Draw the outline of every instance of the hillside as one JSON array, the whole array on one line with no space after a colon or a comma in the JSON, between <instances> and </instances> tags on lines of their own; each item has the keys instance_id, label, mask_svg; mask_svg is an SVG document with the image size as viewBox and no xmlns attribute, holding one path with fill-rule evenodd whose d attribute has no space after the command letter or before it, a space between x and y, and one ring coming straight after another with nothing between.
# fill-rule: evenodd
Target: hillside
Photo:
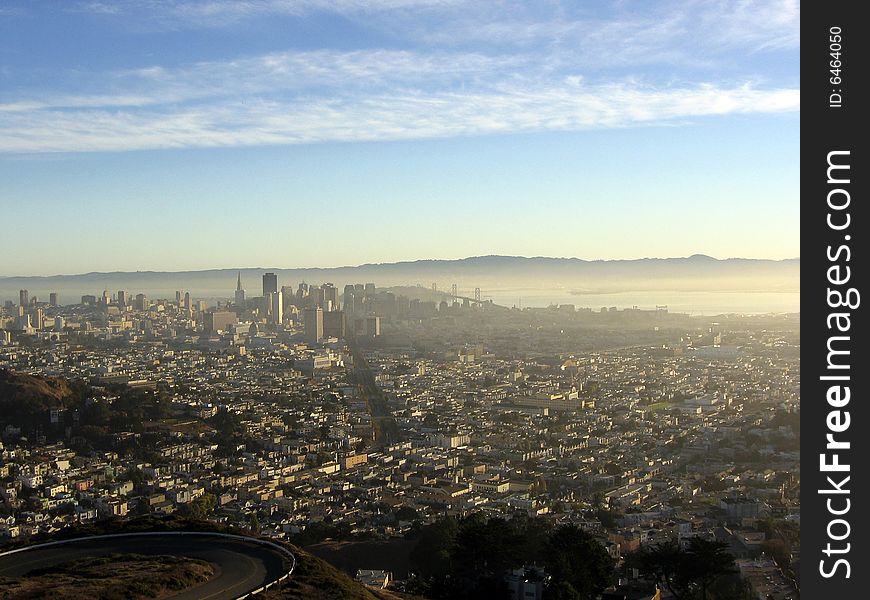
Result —
<instances>
[{"instance_id":1,"label":"hillside","mask_svg":"<svg viewBox=\"0 0 870 600\"><path fill-rule=\"evenodd\" d=\"M26 427L48 423L50 409L67 408L81 398L76 384L62 378L37 376L0 369L0 425L12 424Z\"/></svg>"},{"instance_id":2,"label":"hillside","mask_svg":"<svg viewBox=\"0 0 870 600\"><path fill-rule=\"evenodd\" d=\"M293 577L279 590L271 590L256 597L266 600L334 600L340 598L344 600L396 600L400 597L384 591L370 590L325 561L291 544L275 540L270 540L285 546L296 556L297 562ZM148 531L202 531L241 534L245 533L220 524L171 515L166 517L148 516L125 520L108 520L66 529L51 537L33 538L32 543L44 543L48 541L103 534L122 533L136 533ZM17 548L23 544L11 544Z\"/></svg>"}]
</instances>

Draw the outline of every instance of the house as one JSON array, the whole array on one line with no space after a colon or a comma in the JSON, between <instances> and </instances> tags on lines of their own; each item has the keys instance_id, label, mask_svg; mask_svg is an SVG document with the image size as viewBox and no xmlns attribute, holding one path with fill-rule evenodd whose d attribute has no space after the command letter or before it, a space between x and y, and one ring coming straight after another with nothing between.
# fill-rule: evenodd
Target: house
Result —
<instances>
[{"instance_id":1,"label":"house","mask_svg":"<svg viewBox=\"0 0 870 600\"><path fill-rule=\"evenodd\" d=\"M356 580L364 585L378 589L383 589L387 587L392 580L392 572L381 570L376 570L358 569L355 578Z\"/></svg>"}]
</instances>

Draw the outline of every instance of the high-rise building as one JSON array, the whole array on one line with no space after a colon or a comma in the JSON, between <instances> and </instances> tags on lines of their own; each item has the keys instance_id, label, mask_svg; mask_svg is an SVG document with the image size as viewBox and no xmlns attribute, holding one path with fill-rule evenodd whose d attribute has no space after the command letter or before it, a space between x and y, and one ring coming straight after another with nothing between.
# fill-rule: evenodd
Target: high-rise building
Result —
<instances>
[{"instance_id":1,"label":"high-rise building","mask_svg":"<svg viewBox=\"0 0 870 600\"><path fill-rule=\"evenodd\" d=\"M17 329L20 331L30 332L32 328L31 319L31 314L20 315L17 319Z\"/></svg>"},{"instance_id":2,"label":"high-rise building","mask_svg":"<svg viewBox=\"0 0 870 600\"><path fill-rule=\"evenodd\" d=\"M61 316L56 316L54 320L54 330L57 331L61 331L64 329L65 325L65 321L63 317Z\"/></svg>"},{"instance_id":3,"label":"high-rise building","mask_svg":"<svg viewBox=\"0 0 870 600\"><path fill-rule=\"evenodd\" d=\"M341 339L345 337L345 312L338 310L326 312L323 313L323 333L324 337L333 337Z\"/></svg>"},{"instance_id":4,"label":"high-rise building","mask_svg":"<svg viewBox=\"0 0 870 600\"><path fill-rule=\"evenodd\" d=\"M324 288L320 286L311 286L309 289L309 296L312 303L316 306L321 308L325 308L324 292Z\"/></svg>"},{"instance_id":5,"label":"high-rise building","mask_svg":"<svg viewBox=\"0 0 870 600\"><path fill-rule=\"evenodd\" d=\"M307 342L312 343L318 343L324 336L324 331L323 310L319 307L304 310L304 337Z\"/></svg>"},{"instance_id":6,"label":"high-rise building","mask_svg":"<svg viewBox=\"0 0 870 600\"><path fill-rule=\"evenodd\" d=\"M28 290L24 289L19 291L19 306L25 307L29 306L29 295Z\"/></svg>"},{"instance_id":7,"label":"high-rise building","mask_svg":"<svg viewBox=\"0 0 870 600\"><path fill-rule=\"evenodd\" d=\"M365 318L365 335L372 337L380 336L380 317L376 316L370 316Z\"/></svg>"},{"instance_id":8,"label":"high-rise building","mask_svg":"<svg viewBox=\"0 0 870 600\"><path fill-rule=\"evenodd\" d=\"M237 287L235 291L235 304L240 307L244 306L245 302L245 291L242 287L240 272L238 272Z\"/></svg>"},{"instance_id":9,"label":"high-rise building","mask_svg":"<svg viewBox=\"0 0 870 600\"><path fill-rule=\"evenodd\" d=\"M32 326L40 331L43 327L44 323L44 313L42 308L37 307L32 309L30 313Z\"/></svg>"},{"instance_id":10,"label":"high-rise building","mask_svg":"<svg viewBox=\"0 0 870 600\"><path fill-rule=\"evenodd\" d=\"M270 293L274 293L278 291L277 276L275 273L265 273L262 278L263 282L263 296L267 298Z\"/></svg>"},{"instance_id":11,"label":"high-rise building","mask_svg":"<svg viewBox=\"0 0 870 600\"><path fill-rule=\"evenodd\" d=\"M227 331L231 325L236 323L237 321L235 313L227 311L213 311L204 313L204 328L206 333L215 333L225 331Z\"/></svg>"},{"instance_id":12,"label":"high-rise building","mask_svg":"<svg viewBox=\"0 0 870 600\"><path fill-rule=\"evenodd\" d=\"M58 296L57 292L51 292L49 296L49 305L52 307L57 307L58 305Z\"/></svg>"},{"instance_id":13,"label":"high-rise building","mask_svg":"<svg viewBox=\"0 0 870 600\"><path fill-rule=\"evenodd\" d=\"M283 321L283 295L281 291L276 291L269 294L270 308L269 315L271 324L281 324Z\"/></svg>"},{"instance_id":14,"label":"high-rise building","mask_svg":"<svg viewBox=\"0 0 870 600\"><path fill-rule=\"evenodd\" d=\"M177 307L181 308L182 306L182 296L181 291L176 290L175 295L175 303Z\"/></svg>"},{"instance_id":15,"label":"high-rise building","mask_svg":"<svg viewBox=\"0 0 870 600\"><path fill-rule=\"evenodd\" d=\"M145 295L140 293L136 295L134 305L134 309L143 311L149 309L149 304L147 299ZM83 302L84 304L84 297Z\"/></svg>"},{"instance_id":16,"label":"high-rise building","mask_svg":"<svg viewBox=\"0 0 870 600\"><path fill-rule=\"evenodd\" d=\"M329 311L338 310L338 289L331 283L327 283L322 286L323 300L323 309Z\"/></svg>"},{"instance_id":17,"label":"high-rise building","mask_svg":"<svg viewBox=\"0 0 870 600\"><path fill-rule=\"evenodd\" d=\"M108 306L112 301L112 297L109 291L108 290L104 290L104 291L101 298L101 304L104 306Z\"/></svg>"},{"instance_id":18,"label":"high-rise building","mask_svg":"<svg viewBox=\"0 0 870 600\"><path fill-rule=\"evenodd\" d=\"M349 317L354 314L355 310L355 290L354 285L349 285L345 286L344 290L342 307L344 311Z\"/></svg>"},{"instance_id":19,"label":"high-rise building","mask_svg":"<svg viewBox=\"0 0 870 600\"><path fill-rule=\"evenodd\" d=\"M364 288L366 297L370 297L374 296L376 290L375 285L374 283L366 283Z\"/></svg>"},{"instance_id":20,"label":"high-rise building","mask_svg":"<svg viewBox=\"0 0 870 600\"><path fill-rule=\"evenodd\" d=\"M127 306L128 302L128 297L127 292L123 290L119 290L117 293L117 302L119 306L123 307Z\"/></svg>"},{"instance_id":21,"label":"high-rise building","mask_svg":"<svg viewBox=\"0 0 870 600\"><path fill-rule=\"evenodd\" d=\"M191 297L189 292L185 292L184 297L183 304L184 308L188 310L191 309Z\"/></svg>"}]
</instances>

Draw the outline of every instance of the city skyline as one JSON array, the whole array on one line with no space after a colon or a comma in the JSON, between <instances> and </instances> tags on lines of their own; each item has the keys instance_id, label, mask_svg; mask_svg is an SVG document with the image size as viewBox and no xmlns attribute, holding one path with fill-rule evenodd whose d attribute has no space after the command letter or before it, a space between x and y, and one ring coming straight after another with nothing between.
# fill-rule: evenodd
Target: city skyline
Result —
<instances>
[{"instance_id":1,"label":"city skyline","mask_svg":"<svg viewBox=\"0 0 870 600\"><path fill-rule=\"evenodd\" d=\"M6 211L27 207L33 226L13 229L0 245L4 254L17 256L3 274L45 275L99 271L190 270L251 265L332 266L494 254L619 259L693 255L782 259L798 257L799 13L797 2L560 4L480 6L472 3L407 0L386 3L244 2L76 3L62 9L10 1L0 11L0 202Z\"/></svg>"}]
</instances>

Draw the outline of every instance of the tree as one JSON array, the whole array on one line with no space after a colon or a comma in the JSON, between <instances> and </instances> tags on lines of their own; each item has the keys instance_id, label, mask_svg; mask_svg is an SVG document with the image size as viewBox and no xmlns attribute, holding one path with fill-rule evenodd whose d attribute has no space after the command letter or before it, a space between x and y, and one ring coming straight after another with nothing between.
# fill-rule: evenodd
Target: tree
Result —
<instances>
[{"instance_id":1,"label":"tree","mask_svg":"<svg viewBox=\"0 0 870 600\"><path fill-rule=\"evenodd\" d=\"M550 537L545 552L546 567L556 584L562 581L569 583L580 596L586 598L599 593L611 583L614 565L612 559L603 546L587 532L572 524L559 526Z\"/></svg>"},{"instance_id":2,"label":"tree","mask_svg":"<svg viewBox=\"0 0 870 600\"><path fill-rule=\"evenodd\" d=\"M249 519L249 526L250 530L254 533L259 533L261 528L259 518L256 511L250 514Z\"/></svg>"},{"instance_id":3,"label":"tree","mask_svg":"<svg viewBox=\"0 0 870 600\"><path fill-rule=\"evenodd\" d=\"M426 578L446 575L451 569L451 555L454 549L458 532L458 524L454 518L446 518L424 528L421 532L420 539L418 543L409 554L409 564L412 570Z\"/></svg>"},{"instance_id":4,"label":"tree","mask_svg":"<svg viewBox=\"0 0 870 600\"><path fill-rule=\"evenodd\" d=\"M721 577L736 572L734 557L727 552L727 544L713 540L706 540L702 538L691 538L684 563L685 576L695 583L700 589L700 596L703 600L707 600L710 587Z\"/></svg>"},{"instance_id":5,"label":"tree","mask_svg":"<svg viewBox=\"0 0 870 600\"><path fill-rule=\"evenodd\" d=\"M727 543L696 538L691 538L686 549L681 548L677 542L666 542L646 548L626 557L627 566L637 568L641 574L663 585L679 600L689 600L695 598L707 600L710 588L722 577L735 572L734 559L726 550Z\"/></svg>"},{"instance_id":6,"label":"tree","mask_svg":"<svg viewBox=\"0 0 870 600\"><path fill-rule=\"evenodd\" d=\"M546 588L543 596L544 600L583 600L582 596L577 591L568 581L561 581L552 585L551 585Z\"/></svg>"}]
</instances>

